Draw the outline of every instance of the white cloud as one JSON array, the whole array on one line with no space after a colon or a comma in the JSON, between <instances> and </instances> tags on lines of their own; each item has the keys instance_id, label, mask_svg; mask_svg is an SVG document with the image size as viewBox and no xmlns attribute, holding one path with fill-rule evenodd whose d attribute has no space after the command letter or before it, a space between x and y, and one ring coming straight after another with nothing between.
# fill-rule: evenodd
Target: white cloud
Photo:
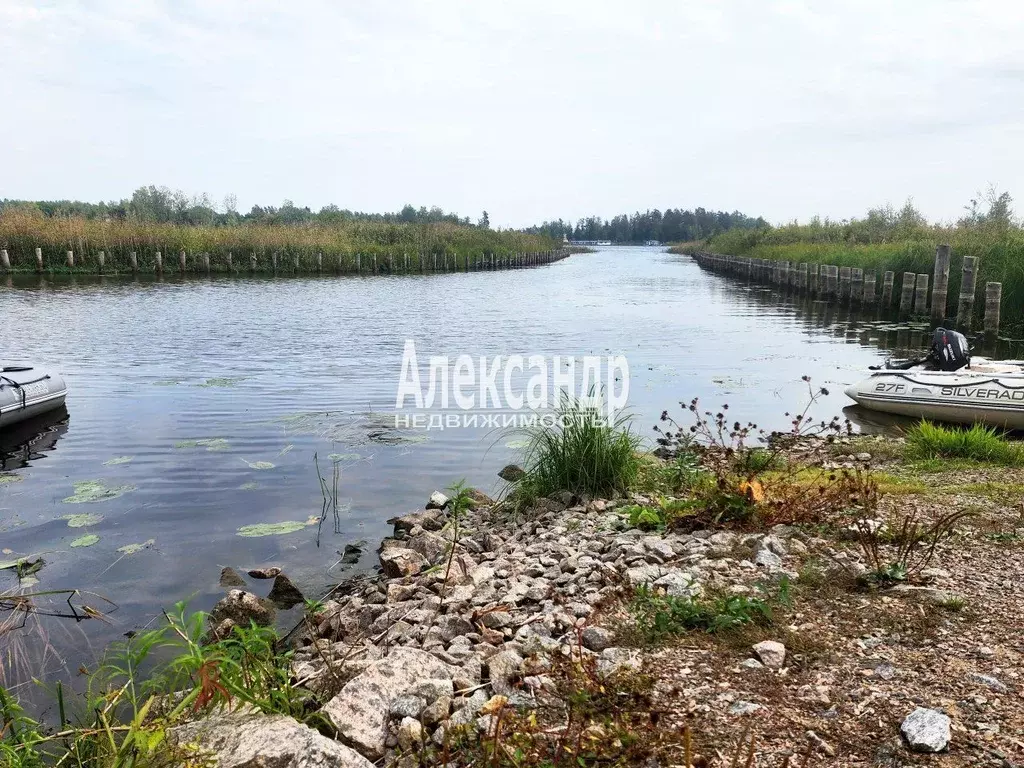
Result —
<instances>
[{"instance_id":1,"label":"white cloud","mask_svg":"<svg viewBox=\"0 0 1024 768\"><path fill-rule=\"evenodd\" d=\"M329 0L186 2L167 0L5 0L0 6L0 101L6 108L0 127L0 197L118 199L144 183L166 184L218 198L233 190L243 207L289 199L316 207L329 203L364 210L396 209L404 203L440 205L474 217L485 207L495 223L519 225L554 217L668 206L733 208L779 220L819 214L845 218L872 205L912 197L932 217L953 218L969 195L991 182L1024 196L1020 145L1024 7L1008 2L834 2L734 0L715 4L663 0L488 3L453 2L336 3Z\"/></svg>"}]
</instances>

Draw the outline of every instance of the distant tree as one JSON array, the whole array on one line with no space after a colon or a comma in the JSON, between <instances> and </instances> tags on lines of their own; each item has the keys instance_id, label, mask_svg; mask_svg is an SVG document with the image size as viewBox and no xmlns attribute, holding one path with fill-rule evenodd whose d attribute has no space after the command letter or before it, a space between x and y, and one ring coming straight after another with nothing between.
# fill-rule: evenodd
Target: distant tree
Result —
<instances>
[{"instance_id":1,"label":"distant tree","mask_svg":"<svg viewBox=\"0 0 1024 768\"><path fill-rule=\"evenodd\" d=\"M490 229L490 222L488 212L484 210L481 217L478 222L478 227L485 229Z\"/></svg>"}]
</instances>

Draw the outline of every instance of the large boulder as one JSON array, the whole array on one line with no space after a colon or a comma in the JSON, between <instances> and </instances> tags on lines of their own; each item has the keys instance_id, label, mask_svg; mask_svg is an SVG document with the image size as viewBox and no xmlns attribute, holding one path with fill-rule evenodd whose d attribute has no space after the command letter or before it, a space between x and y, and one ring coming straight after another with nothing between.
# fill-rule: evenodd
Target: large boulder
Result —
<instances>
[{"instance_id":1,"label":"large boulder","mask_svg":"<svg viewBox=\"0 0 1024 768\"><path fill-rule=\"evenodd\" d=\"M391 547L381 552L379 556L380 562L385 575L389 578L396 578L417 575L426 565L426 561L418 552L404 547Z\"/></svg>"},{"instance_id":2,"label":"large boulder","mask_svg":"<svg viewBox=\"0 0 1024 768\"><path fill-rule=\"evenodd\" d=\"M210 627L217 627L226 619L231 619L236 625L247 627L252 622L260 626L269 626L274 622L275 612L272 605L253 594L240 589L233 589L211 609L209 616Z\"/></svg>"},{"instance_id":3,"label":"large boulder","mask_svg":"<svg viewBox=\"0 0 1024 768\"><path fill-rule=\"evenodd\" d=\"M167 738L174 745L197 745L218 768L321 768L328 765L337 768L374 768L372 763L352 749L319 733L287 716L254 714L238 714L216 715L169 729Z\"/></svg>"},{"instance_id":4,"label":"large boulder","mask_svg":"<svg viewBox=\"0 0 1024 768\"><path fill-rule=\"evenodd\" d=\"M396 534L410 531L417 527L427 530L441 530L445 524L446 516L442 510L434 509L427 509L388 519L387 523L393 525Z\"/></svg>"},{"instance_id":5,"label":"large boulder","mask_svg":"<svg viewBox=\"0 0 1024 768\"><path fill-rule=\"evenodd\" d=\"M322 711L338 730L340 739L373 761L383 758L386 745L388 716L392 704L396 698L412 690L420 682L426 679L452 679L452 668L429 653L413 648L398 648L388 656L372 663L356 677L345 685L341 692L328 702Z\"/></svg>"}]
</instances>

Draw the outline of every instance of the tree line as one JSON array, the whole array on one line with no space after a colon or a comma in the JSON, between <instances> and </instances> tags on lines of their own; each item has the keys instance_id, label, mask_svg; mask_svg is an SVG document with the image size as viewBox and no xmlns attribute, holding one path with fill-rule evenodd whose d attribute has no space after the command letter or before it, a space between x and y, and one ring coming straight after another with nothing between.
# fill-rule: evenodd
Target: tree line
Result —
<instances>
[{"instance_id":1,"label":"tree line","mask_svg":"<svg viewBox=\"0 0 1024 768\"><path fill-rule=\"evenodd\" d=\"M630 214L621 214L607 220L597 216L579 219L574 224L568 220L546 221L542 225L526 228L525 232L544 235L560 240L564 238L571 240L608 240L620 243L637 243L654 240L664 243L701 240L732 229L759 229L769 227L768 221L760 217L754 218L739 212L709 211L699 207L693 210L668 209L663 212L657 209Z\"/></svg>"}]
</instances>

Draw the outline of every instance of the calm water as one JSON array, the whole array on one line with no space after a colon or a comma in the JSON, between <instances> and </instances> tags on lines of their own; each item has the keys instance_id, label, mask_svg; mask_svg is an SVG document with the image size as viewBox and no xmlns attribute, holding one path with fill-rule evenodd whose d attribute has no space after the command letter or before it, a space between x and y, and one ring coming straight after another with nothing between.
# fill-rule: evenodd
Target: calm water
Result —
<instances>
[{"instance_id":1,"label":"calm water","mask_svg":"<svg viewBox=\"0 0 1024 768\"><path fill-rule=\"evenodd\" d=\"M828 418L848 404L841 389L893 347L917 345L921 331L829 310L819 303L797 303L701 270L688 258L644 248L614 248L531 270L403 277L176 280L21 280L0 285L0 315L3 325L2 361L54 365L69 380L68 420L31 445L5 455L5 468L20 479L0 486L0 560L41 552L46 562L30 591L75 588L91 594L80 600L109 613L107 622L43 619L50 643L44 666L51 677L89 664L103 645L154 620L162 608L188 597L194 609L207 609L219 598L218 575L222 566L282 565L300 587L314 595L341 573L338 551L351 542L368 541L367 565L390 517L421 506L429 492L462 478L488 491L497 490L496 470L514 458L514 449L486 429L402 434L380 429L381 419L393 412L404 341L413 338L421 355L626 354L631 372L630 406L647 435L662 410L698 395L709 406L728 402L736 418L783 428L784 412L804 402L803 374L832 389L817 411ZM321 512L322 500L314 453L329 476L330 454L341 457L341 520L283 535L249 538L236 535L242 525L305 520ZM134 489L101 502L68 504L76 482L93 480ZM63 516L85 512L102 518L83 528L70 528ZM14 659L31 659L45 644L22 642ZM14 572L2 571L0 590L18 590ZM26 669L6 654L8 683ZM153 540L148 548L125 556L118 548ZM91 547L69 546L85 534L100 537Z\"/></svg>"}]
</instances>

